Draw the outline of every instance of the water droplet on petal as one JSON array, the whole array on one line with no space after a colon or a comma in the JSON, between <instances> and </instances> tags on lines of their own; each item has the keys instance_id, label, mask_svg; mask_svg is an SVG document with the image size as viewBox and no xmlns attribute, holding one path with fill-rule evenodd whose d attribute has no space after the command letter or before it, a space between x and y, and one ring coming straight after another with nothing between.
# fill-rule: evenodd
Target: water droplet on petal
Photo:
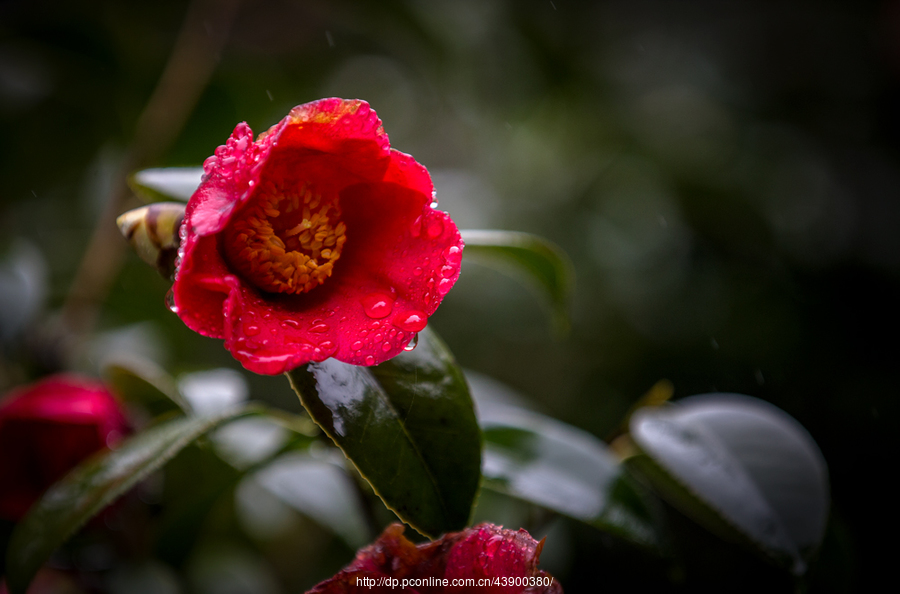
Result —
<instances>
[{"instance_id":1,"label":"water droplet on petal","mask_svg":"<svg viewBox=\"0 0 900 594\"><path fill-rule=\"evenodd\" d=\"M244 333L248 336L255 336L259 334L260 330L258 326L254 325L244 325Z\"/></svg>"},{"instance_id":2,"label":"water droplet on petal","mask_svg":"<svg viewBox=\"0 0 900 594\"><path fill-rule=\"evenodd\" d=\"M411 226L410 230L413 237L419 237L421 233L422 216L418 216L414 221Z\"/></svg>"},{"instance_id":3,"label":"water droplet on petal","mask_svg":"<svg viewBox=\"0 0 900 594\"><path fill-rule=\"evenodd\" d=\"M366 357L365 361L365 365L369 366L374 365L375 361L374 357L370 355Z\"/></svg>"},{"instance_id":4,"label":"water droplet on petal","mask_svg":"<svg viewBox=\"0 0 900 594\"><path fill-rule=\"evenodd\" d=\"M462 250L457 246L449 246L444 252L444 257L448 264L457 264L457 265L461 262L462 254Z\"/></svg>"},{"instance_id":5,"label":"water droplet on petal","mask_svg":"<svg viewBox=\"0 0 900 594\"><path fill-rule=\"evenodd\" d=\"M392 346L390 342L386 341L382 344L382 349L384 352L388 352L391 350Z\"/></svg>"},{"instance_id":6,"label":"water droplet on petal","mask_svg":"<svg viewBox=\"0 0 900 594\"><path fill-rule=\"evenodd\" d=\"M329 331L329 326L324 323L318 323L311 326L309 331L315 333L323 333Z\"/></svg>"},{"instance_id":7,"label":"water droplet on petal","mask_svg":"<svg viewBox=\"0 0 900 594\"><path fill-rule=\"evenodd\" d=\"M360 350L364 344L360 341L356 341L351 345L351 349L357 351L355 350Z\"/></svg>"},{"instance_id":8,"label":"water droplet on petal","mask_svg":"<svg viewBox=\"0 0 900 594\"><path fill-rule=\"evenodd\" d=\"M411 351L415 349L418 343L418 334L414 334L408 344L404 347L404 351L408 351L407 352Z\"/></svg>"},{"instance_id":9,"label":"water droplet on petal","mask_svg":"<svg viewBox=\"0 0 900 594\"><path fill-rule=\"evenodd\" d=\"M333 354L336 349L336 345L331 341L323 341L314 348L311 358L316 362L323 361Z\"/></svg>"},{"instance_id":10,"label":"water droplet on petal","mask_svg":"<svg viewBox=\"0 0 900 594\"><path fill-rule=\"evenodd\" d=\"M168 309L174 313L178 314L178 308L175 303L174 296L174 290L170 288L166 295L165 300Z\"/></svg>"},{"instance_id":11,"label":"water droplet on petal","mask_svg":"<svg viewBox=\"0 0 900 594\"><path fill-rule=\"evenodd\" d=\"M414 332L419 332L426 326L428 317L424 312L416 310L410 310L405 312L401 312L392 319L392 323L403 331Z\"/></svg>"},{"instance_id":12,"label":"water droplet on petal","mask_svg":"<svg viewBox=\"0 0 900 594\"><path fill-rule=\"evenodd\" d=\"M365 314L371 318L383 318L391 314L393 303L393 298L389 295L382 293L372 293L363 297L361 300Z\"/></svg>"},{"instance_id":13,"label":"water droplet on petal","mask_svg":"<svg viewBox=\"0 0 900 594\"><path fill-rule=\"evenodd\" d=\"M375 333L374 339L376 342L381 341L381 340L383 337L384 336L380 333L376 334Z\"/></svg>"},{"instance_id":14,"label":"water droplet on petal","mask_svg":"<svg viewBox=\"0 0 900 594\"><path fill-rule=\"evenodd\" d=\"M296 320L291 319L287 319L282 322L282 326L285 327L291 327L297 329L299 329L300 325Z\"/></svg>"},{"instance_id":15,"label":"water droplet on petal","mask_svg":"<svg viewBox=\"0 0 900 594\"><path fill-rule=\"evenodd\" d=\"M426 232L429 238L433 239L439 236L443 233L444 229L444 224L442 218L433 217L427 222L426 227Z\"/></svg>"},{"instance_id":16,"label":"water droplet on petal","mask_svg":"<svg viewBox=\"0 0 900 594\"><path fill-rule=\"evenodd\" d=\"M444 295L452 288L453 282L449 279L445 278L438 283L437 290L439 294Z\"/></svg>"},{"instance_id":17,"label":"water droplet on petal","mask_svg":"<svg viewBox=\"0 0 900 594\"><path fill-rule=\"evenodd\" d=\"M413 269L412 274L415 276L419 276L421 275L423 271L421 267L417 267Z\"/></svg>"}]
</instances>

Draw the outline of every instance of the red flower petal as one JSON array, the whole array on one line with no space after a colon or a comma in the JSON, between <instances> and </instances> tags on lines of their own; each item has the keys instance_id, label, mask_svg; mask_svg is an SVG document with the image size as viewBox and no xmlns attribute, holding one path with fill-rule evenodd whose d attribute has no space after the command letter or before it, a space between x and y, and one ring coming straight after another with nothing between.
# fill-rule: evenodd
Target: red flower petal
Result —
<instances>
[{"instance_id":1,"label":"red flower petal","mask_svg":"<svg viewBox=\"0 0 900 594\"><path fill-rule=\"evenodd\" d=\"M523 528L518 531L504 530L489 524L483 524L468 532L465 538L456 544L448 556L446 577L451 579L458 578L528 577L547 576L536 568L543 542L536 542ZM506 585L501 584L487 591L509 594L530 591L514 584ZM558 590L545 589L533 590L537 592L554 592Z\"/></svg>"},{"instance_id":2,"label":"red flower petal","mask_svg":"<svg viewBox=\"0 0 900 594\"><path fill-rule=\"evenodd\" d=\"M384 181L396 183L416 190L430 198L433 203L435 199L435 192L432 180L426 169L409 155L392 149L390 165L385 175Z\"/></svg>"},{"instance_id":3,"label":"red flower petal","mask_svg":"<svg viewBox=\"0 0 900 594\"><path fill-rule=\"evenodd\" d=\"M434 189L428 171L409 156L391 149L378 118L365 102L327 99L296 107L285 119L252 142L249 128L241 123L226 143L205 164L206 177L188 204L182 232L181 255L173 293L177 313L189 327L207 336L225 339L225 346L250 371L272 375L330 357L356 365L374 365L399 354L428 320L458 277L463 242L450 216L431 207ZM298 214L305 204L314 211L321 204L335 204L325 220L332 236L346 228L346 243L320 245L321 255L304 254L303 260L266 263L298 248L288 246L289 236L304 236L309 209L303 215L304 224L285 231L300 219ZM283 188L316 193L289 215L277 209L287 202L259 202L272 196L284 201ZM252 242L278 235L275 257ZM234 241L251 233L252 250ZM290 224L273 223L281 215L295 217ZM332 267L327 275L305 260Z\"/></svg>"},{"instance_id":4,"label":"red flower petal","mask_svg":"<svg viewBox=\"0 0 900 594\"><path fill-rule=\"evenodd\" d=\"M58 375L9 393L0 403L0 469L0 517L15 520L20 519L43 491L86 457L101 449L115 445L127 431L127 422L116 399L102 383L72 375Z\"/></svg>"},{"instance_id":5,"label":"red flower petal","mask_svg":"<svg viewBox=\"0 0 900 594\"><path fill-rule=\"evenodd\" d=\"M536 541L524 530L512 531L490 524L483 524L460 532L448 534L435 541L416 546L403 536L404 528L398 523L387 528L375 543L359 551L351 564L333 577L317 585L309 594L338 594L361 592L405 592L422 594L447 592L470 593L539 594L562 594L562 588L551 576L536 568L542 544ZM477 581L490 579L490 585ZM505 583L502 578L513 578ZM453 580L476 580L471 582Z\"/></svg>"}]
</instances>

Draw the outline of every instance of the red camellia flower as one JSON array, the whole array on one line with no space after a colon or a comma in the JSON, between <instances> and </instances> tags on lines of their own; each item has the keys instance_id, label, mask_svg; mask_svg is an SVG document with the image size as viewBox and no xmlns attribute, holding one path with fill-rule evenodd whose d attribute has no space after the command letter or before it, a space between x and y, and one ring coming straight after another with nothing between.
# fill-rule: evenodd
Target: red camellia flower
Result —
<instances>
[{"instance_id":1,"label":"red camellia flower","mask_svg":"<svg viewBox=\"0 0 900 594\"><path fill-rule=\"evenodd\" d=\"M432 208L434 189L428 171L411 157L392 149L376 113L362 100L325 99L293 108L287 117L254 140L251 129L243 122L204 164L205 178L188 203L181 233L180 255L172 297L176 312L189 327L203 335L224 339L226 348L249 370L264 374L275 374L330 357L355 365L374 365L399 354L425 324L458 277L463 245L458 229L447 214Z\"/></svg>"},{"instance_id":2,"label":"red camellia flower","mask_svg":"<svg viewBox=\"0 0 900 594\"><path fill-rule=\"evenodd\" d=\"M0 517L15 521L21 518L36 499L51 485L84 459L98 450L115 445L127 431L127 424L118 402L102 383L73 375L56 375L9 393L0 402Z\"/></svg>"},{"instance_id":3,"label":"red camellia flower","mask_svg":"<svg viewBox=\"0 0 900 594\"><path fill-rule=\"evenodd\" d=\"M351 564L333 577L317 585L309 594L331 594L404 592L410 594L437 594L445 592L495 594L562 594L562 587L551 576L536 568L543 542L536 542L525 530L513 531L490 524L483 524L460 532L447 534L439 540L416 546L403 536L404 527L397 523L387 528L375 543L359 551Z\"/></svg>"}]
</instances>

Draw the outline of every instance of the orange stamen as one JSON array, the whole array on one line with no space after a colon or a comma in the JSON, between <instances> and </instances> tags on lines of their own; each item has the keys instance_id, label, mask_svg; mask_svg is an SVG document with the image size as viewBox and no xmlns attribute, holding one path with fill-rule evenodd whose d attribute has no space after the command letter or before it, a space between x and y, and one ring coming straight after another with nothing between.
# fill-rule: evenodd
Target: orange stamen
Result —
<instances>
[{"instance_id":1,"label":"orange stamen","mask_svg":"<svg viewBox=\"0 0 900 594\"><path fill-rule=\"evenodd\" d=\"M279 293L298 293L307 292L320 285L332 275L334 264L340 257L342 247L346 241L346 226L340 219L340 209L336 203L312 192L307 186L268 181L262 185L246 206L233 218L224 234L224 256L236 270L263 291Z\"/></svg>"}]
</instances>

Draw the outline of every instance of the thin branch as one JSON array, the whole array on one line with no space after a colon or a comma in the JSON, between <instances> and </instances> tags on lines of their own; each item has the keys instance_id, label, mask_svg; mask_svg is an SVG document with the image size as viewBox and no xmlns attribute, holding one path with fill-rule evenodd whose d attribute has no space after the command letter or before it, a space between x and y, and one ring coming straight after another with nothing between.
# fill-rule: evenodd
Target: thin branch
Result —
<instances>
[{"instance_id":1,"label":"thin branch","mask_svg":"<svg viewBox=\"0 0 900 594\"><path fill-rule=\"evenodd\" d=\"M136 124L134 137L128 148L78 269L63 307L62 318L66 330L77 336L89 332L95 324L101 307L123 262L125 244L114 222L130 194L126 182L127 174L159 159L177 138L207 85L219 60L237 11L239 0L194 0L190 5L168 61L155 89Z\"/></svg>"}]
</instances>

